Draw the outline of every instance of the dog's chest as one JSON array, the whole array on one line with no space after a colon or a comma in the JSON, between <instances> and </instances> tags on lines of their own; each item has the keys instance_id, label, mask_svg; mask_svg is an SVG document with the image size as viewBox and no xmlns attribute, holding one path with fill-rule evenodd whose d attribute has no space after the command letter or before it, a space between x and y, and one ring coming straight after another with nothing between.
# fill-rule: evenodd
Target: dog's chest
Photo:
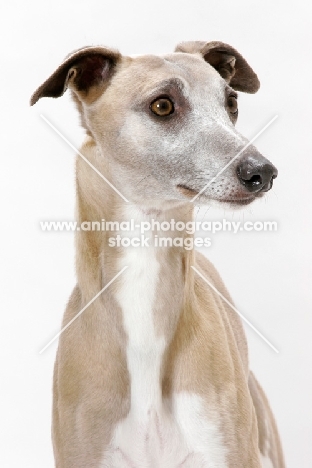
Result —
<instances>
[{"instance_id":1,"label":"dog's chest","mask_svg":"<svg viewBox=\"0 0 312 468\"><path fill-rule=\"evenodd\" d=\"M154 306L157 299L157 286L160 269L155 249L129 249L122 257L119 267L128 266L124 273L122 285L116 296L122 311L124 328L127 335L126 356L131 385L130 394L130 410L126 418L120 421L113 431L113 435L109 447L105 447L101 468L199 468L203 467L218 468L225 466L225 451L217 423L208 420L202 399L194 393L181 392L171 395L170 399L163 399L161 387L161 371L166 344L164 335L158 332L155 325Z\"/></svg>"},{"instance_id":2,"label":"dog's chest","mask_svg":"<svg viewBox=\"0 0 312 468\"><path fill-rule=\"evenodd\" d=\"M215 468L226 467L226 451L216 422L209 421L206 417L202 400L195 394L183 392L172 396L172 400L163 401L162 406L157 408L153 404L144 412L140 414L130 411L127 417L119 423L115 429L109 448L107 446L100 468L106 468Z\"/></svg>"}]
</instances>

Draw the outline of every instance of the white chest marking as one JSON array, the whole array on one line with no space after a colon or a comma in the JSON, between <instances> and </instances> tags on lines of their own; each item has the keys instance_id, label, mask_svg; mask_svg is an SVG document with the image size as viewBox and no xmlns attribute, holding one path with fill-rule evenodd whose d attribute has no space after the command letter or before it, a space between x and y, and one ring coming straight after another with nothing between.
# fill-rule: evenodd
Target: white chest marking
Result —
<instances>
[{"instance_id":1,"label":"white chest marking","mask_svg":"<svg viewBox=\"0 0 312 468\"><path fill-rule=\"evenodd\" d=\"M117 299L122 309L124 327L128 337L127 350L127 363L131 381L131 415L146 414L152 404L159 408L161 401L160 369L165 345L164 337L157 337L155 332L153 308L160 267L156 257L155 247L129 247L121 260L121 266L129 265L123 276L123 284L117 295Z\"/></svg>"},{"instance_id":2,"label":"white chest marking","mask_svg":"<svg viewBox=\"0 0 312 468\"><path fill-rule=\"evenodd\" d=\"M273 464L271 460L268 456L265 456L261 454L261 460L262 468L274 468Z\"/></svg>"},{"instance_id":3,"label":"white chest marking","mask_svg":"<svg viewBox=\"0 0 312 468\"><path fill-rule=\"evenodd\" d=\"M227 468L226 452L218 426L217 421L209 421L206 416L202 399L198 395L182 392L173 395L171 401L164 401L162 408L158 411L151 407L146 418L138 419L133 418L130 413L116 428L110 445L105 452L100 468Z\"/></svg>"},{"instance_id":4,"label":"white chest marking","mask_svg":"<svg viewBox=\"0 0 312 468\"><path fill-rule=\"evenodd\" d=\"M166 342L164 337L155 333L153 310L156 299L156 290L159 276L160 266L156 257L156 249L152 247L126 248L118 268L128 266L122 277L123 282L116 296L122 310L123 324L128 337L126 354L131 386L131 405L129 413L116 427L109 447L105 448L104 456L99 468L207 468L220 468L226 466L226 453L216 421L209 421L201 398L195 394L183 393L173 394L170 400L163 400L160 377L161 368Z\"/></svg>"}]
</instances>

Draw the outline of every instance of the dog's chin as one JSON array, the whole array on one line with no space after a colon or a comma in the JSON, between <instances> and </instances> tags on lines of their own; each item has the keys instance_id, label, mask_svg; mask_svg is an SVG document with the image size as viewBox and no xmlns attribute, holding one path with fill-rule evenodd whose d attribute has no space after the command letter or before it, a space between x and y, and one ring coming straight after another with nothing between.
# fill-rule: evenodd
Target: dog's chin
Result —
<instances>
[{"instance_id":1,"label":"dog's chin","mask_svg":"<svg viewBox=\"0 0 312 468\"><path fill-rule=\"evenodd\" d=\"M242 208L250 204L257 199L262 197L263 193L242 195L240 194L227 198L215 198L205 195L204 193L199 195L198 191L187 186L182 184L178 184L177 188L179 192L192 201L194 198L194 202L199 205L203 205L212 204L217 206L221 206L233 209L237 209Z\"/></svg>"},{"instance_id":2,"label":"dog's chin","mask_svg":"<svg viewBox=\"0 0 312 468\"><path fill-rule=\"evenodd\" d=\"M252 196L252 198L245 199L229 200L213 200L213 205L217 208L222 208L223 210L230 211L236 211L241 210L249 205L254 202L256 198Z\"/></svg>"}]
</instances>

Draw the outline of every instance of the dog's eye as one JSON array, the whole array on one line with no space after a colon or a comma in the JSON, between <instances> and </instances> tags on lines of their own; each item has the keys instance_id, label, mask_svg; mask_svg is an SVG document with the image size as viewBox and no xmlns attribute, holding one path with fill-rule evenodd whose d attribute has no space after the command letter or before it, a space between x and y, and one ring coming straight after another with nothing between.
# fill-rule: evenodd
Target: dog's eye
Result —
<instances>
[{"instance_id":1,"label":"dog's eye","mask_svg":"<svg viewBox=\"0 0 312 468\"><path fill-rule=\"evenodd\" d=\"M156 115L161 117L171 115L174 111L174 106L172 102L169 98L165 97L160 97L153 101L150 106L151 111Z\"/></svg>"},{"instance_id":2,"label":"dog's eye","mask_svg":"<svg viewBox=\"0 0 312 468\"><path fill-rule=\"evenodd\" d=\"M236 115L238 112L238 105L236 96L232 95L231 94L228 98L228 104L229 112L232 114Z\"/></svg>"}]
</instances>

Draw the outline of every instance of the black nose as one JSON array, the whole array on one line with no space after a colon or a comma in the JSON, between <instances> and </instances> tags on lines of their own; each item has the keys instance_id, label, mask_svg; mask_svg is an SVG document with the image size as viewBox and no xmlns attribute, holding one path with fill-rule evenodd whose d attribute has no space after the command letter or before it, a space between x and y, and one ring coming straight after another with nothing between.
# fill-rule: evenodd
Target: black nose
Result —
<instances>
[{"instance_id":1,"label":"black nose","mask_svg":"<svg viewBox=\"0 0 312 468\"><path fill-rule=\"evenodd\" d=\"M250 155L241 160L236 170L239 179L242 184L251 192L258 192L262 191L264 192L270 190L273 184L273 180L277 177L278 172L274 165L271 164L267 159L260 155Z\"/></svg>"}]
</instances>

